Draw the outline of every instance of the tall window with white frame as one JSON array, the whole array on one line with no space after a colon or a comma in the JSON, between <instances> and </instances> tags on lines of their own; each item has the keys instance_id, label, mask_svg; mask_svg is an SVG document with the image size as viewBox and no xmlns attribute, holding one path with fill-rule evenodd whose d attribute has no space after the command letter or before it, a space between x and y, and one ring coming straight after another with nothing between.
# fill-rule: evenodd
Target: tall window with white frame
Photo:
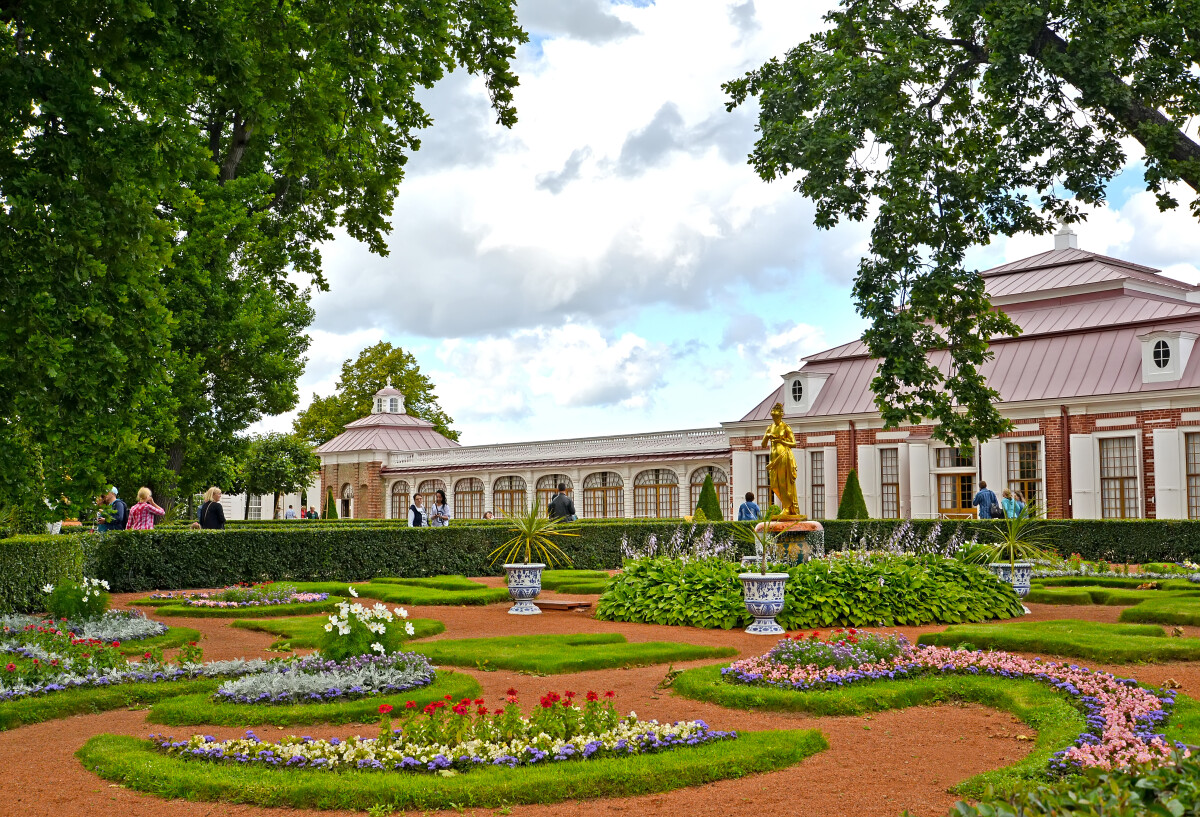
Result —
<instances>
[{"instance_id":1,"label":"tall window with white frame","mask_svg":"<svg viewBox=\"0 0 1200 817\"><path fill-rule=\"evenodd\" d=\"M769 454L756 454L755 458L756 472L756 483L755 496L757 502L764 514L773 501L769 483Z\"/></svg>"},{"instance_id":2,"label":"tall window with white frame","mask_svg":"<svg viewBox=\"0 0 1200 817\"><path fill-rule=\"evenodd\" d=\"M398 480L392 484L391 492L390 519L408 519L408 508L410 504L410 491L409 484L404 480Z\"/></svg>"},{"instance_id":3,"label":"tall window with white frame","mask_svg":"<svg viewBox=\"0 0 1200 817\"><path fill-rule=\"evenodd\" d=\"M972 503L975 492L975 463L974 450L955 447L936 448L935 465L938 470L937 480L938 492L938 513L941 518L953 519L975 517L975 511Z\"/></svg>"},{"instance_id":4,"label":"tall window with white frame","mask_svg":"<svg viewBox=\"0 0 1200 817\"><path fill-rule=\"evenodd\" d=\"M493 507L497 515L505 515L512 516L524 513L528 507L526 498L527 484L523 478L518 476L504 476L494 481L492 494Z\"/></svg>"},{"instance_id":5,"label":"tall window with white frame","mask_svg":"<svg viewBox=\"0 0 1200 817\"><path fill-rule=\"evenodd\" d=\"M557 493L557 485L565 484L567 496L573 496L573 485L571 479L565 474L550 474L539 477L536 483L536 493L539 506L539 515L544 517L548 516L548 508L551 501Z\"/></svg>"},{"instance_id":6,"label":"tall window with white frame","mask_svg":"<svg viewBox=\"0 0 1200 817\"><path fill-rule=\"evenodd\" d=\"M881 518L900 518L899 453L898 448L884 448L879 450L881 489Z\"/></svg>"},{"instance_id":7,"label":"tall window with white frame","mask_svg":"<svg viewBox=\"0 0 1200 817\"><path fill-rule=\"evenodd\" d=\"M1116 437L1099 439L1102 518L1137 518L1141 516L1139 499L1136 437Z\"/></svg>"},{"instance_id":8,"label":"tall window with white frame","mask_svg":"<svg viewBox=\"0 0 1200 817\"><path fill-rule=\"evenodd\" d=\"M481 519L483 514L484 494L484 482L478 478L471 477L460 479L455 483L454 492L454 517L458 519Z\"/></svg>"},{"instance_id":9,"label":"tall window with white frame","mask_svg":"<svg viewBox=\"0 0 1200 817\"><path fill-rule=\"evenodd\" d=\"M1188 515L1189 519L1200 520L1200 433L1186 433L1185 437L1186 467Z\"/></svg>"},{"instance_id":10,"label":"tall window with white frame","mask_svg":"<svg viewBox=\"0 0 1200 817\"><path fill-rule=\"evenodd\" d=\"M584 518L620 518L624 516L624 490L623 481L619 474L607 471L593 473L586 476L583 482L584 506Z\"/></svg>"},{"instance_id":11,"label":"tall window with white frame","mask_svg":"<svg viewBox=\"0 0 1200 817\"><path fill-rule=\"evenodd\" d=\"M728 515L731 509L728 479L727 474L723 469L711 466L704 466L693 471L690 476L689 511L694 512L698 504L701 491L706 477L711 477L723 515Z\"/></svg>"},{"instance_id":12,"label":"tall window with white frame","mask_svg":"<svg viewBox=\"0 0 1200 817\"><path fill-rule=\"evenodd\" d=\"M436 492L439 490L446 491L446 485L444 481L440 479L429 479L421 482L418 486L417 493L423 497L423 504L427 514L436 502Z\"/></svg>"},{"instance_id":13,"label":"tall window with white frame","mask_svg":"<svg viewBox=\"0 0 1200 817\"><path fill-rule=\"evenodd\" d=\"M354 491L352 487L349 483L345 483L341 490L341 518L345 519L352 518Z\"/></svg>"},{"instance_id":14,"label":"tall window with white frame","mask_svg":"<svg viewBox=\"0 0 1200 817\"><path fill-rule=\"evenodd\" d=\"M1007 479L1007 488L1012 491L1019 491L1026 505L1036 505L1044 510L1044 493L1042 488L1041 443L1036 441L1006 443Z\"/></svg>"},{"instance_id":15,"label":"tall window with white frame","mask_svg":"<svg viewBox=\"0 0 1200 817\"><path fill-rule=\"evenodd\" d=\"M669 469L650 469L636 474L634 481L634 516L638 518L669 518L679 516L678 503L679 493L678 478L675 472Z\"/></svg>"},{"instance_id":16,"label":"tall window with white frame","mask_svg":"<svg viewBox=\"0 0 1200 817\"><path fill-rule=\"evenodd\" d=\"M262 496L255 494L250 494L248 500L247 519L256 520L260 520L262 515Z\"/></svg>"},{"instance_id":17,"label":"tall window with white frame","mask_svg":"<svg viewBox=\"0 0 1200 817\"><path fill-rule=\"evenodd\" d=\"M810 462L810 482L811 510L813 519L825 519L825 485L824 452L820 450L809 452Z\"/></svg>"}]
</instances>

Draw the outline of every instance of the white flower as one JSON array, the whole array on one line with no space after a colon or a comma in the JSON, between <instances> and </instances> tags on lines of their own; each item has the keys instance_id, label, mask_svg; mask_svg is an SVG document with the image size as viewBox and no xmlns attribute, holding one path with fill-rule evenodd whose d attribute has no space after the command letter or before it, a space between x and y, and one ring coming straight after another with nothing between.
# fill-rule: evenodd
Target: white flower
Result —
<instances>
[{"instance_id":1,"label":"white flower","mask_svg":"<svg viewBox=\"0 0 1200 817\"><path fill-rule=\"evenodd\" d=\"M414 626L412 622L406 622L405 627L406 633L410 636L415 635L415 630Z\"/></svg>"},{"instance_id":2,"label":"white flower","mask_svg":"<svg viewBox=\"0 0 1200 817\"><path fill-rule=\"evenodd\" d=\"M106 580L100 580L99 583L105 590L109 590L111 588Z\"/></svg>"},{"instance_id":3,"label":"white flower","mask_svg":"<svg viewBox=\"0 0 1200 817\"><path fill-rule=\"evenodd\" d=\"M333 627L333 623L328 623L324 625L324 630L327 632L332 632Z\"/></svg>"},{"instance_id":4,"label":"white flower","mask_svg":"<svg viewBox=\"0 0 1200 817\"><path fill-rule=\"evenodd\" d=\"M401 607L396 607L398 608L394 608L395 613L402 618L407 619L408 617L408 613L406 609Z\"/></svg>"},{"instance_id":5,"label":"white flower","mask_svg":"<svg viewBox=\"0 0 1200 817\"><path fill-rule=\"evenodd\" d=\"M375 642L371 644L370 648L381 655L385 654L385 649L383 645L379 642Z\"/></svg>"},{"instance_id":6,"label":"white flower","mask_svg":"<svg viewBox=\"0 0 1200 817\"><path fill-rule=\"evenodd\" d=\"M43 592L48 594L54 591L54 584L46 584L41 588Z\"/></svg>"},{"instance_id":7,"label":"white flower","mask_svg":"<svg viewBox=\"0 0 1200 817\"><path fill-rule=\"evenodd\" d=\"M352 586L349 587L349 592L352 597L357 598L360 596Z\"/></svg>"}]
</instances>

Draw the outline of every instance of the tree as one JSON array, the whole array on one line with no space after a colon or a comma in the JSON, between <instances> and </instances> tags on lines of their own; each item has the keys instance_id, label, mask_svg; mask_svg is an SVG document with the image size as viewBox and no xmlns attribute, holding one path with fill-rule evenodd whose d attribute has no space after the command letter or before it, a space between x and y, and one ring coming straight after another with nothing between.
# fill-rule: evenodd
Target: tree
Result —
<instances>
[{"instance_id":1,"label":"tree","mask_svg":"<svg viewBox=\"0 0 1200 817\"><path fill-rule=\"evenodd\" d=\"M273 518L278 517L279 495L298 491L306 487L320 467L320 461L309 443L292 434L272 433L255 438L250 444L245 469L246 488L248 494L272 493L273 497Z\"/></svg>"},{"instance_id":2,"label":"tree","mask_svg":"<svg viewBox=\"0 0 1200 817\"><path fill-rule=\"evenodd\" d=\"M526 40L509 1L366 4L345 0L316 3L217 0L199 4L173 0L47 0L0 6L0 271L0 488L87 497L116 472L144 471L184 492L214 480L209 465L236 450L236 434L259 418L294 407L311 316L306 283L325 289L319 246L339 227L383 255L391 208L409 154L421 146L417 134L433 122L415 96L458 66L482 76L500 125L512 126L515 45ZM46 460L44 486L18 486L20 446L10 443L23 427Z\"/></svg>"},{"instance_id":3,"label":"tree","mask_svg":"<svg viewBox=\"0 0 1200 817\"><path fill-rule=\"evenodd\" d=\"M982 279L963 265L964 252L997 234L1044 233L1082 218L1080 206L1104 201L1106 184L1127 164L1122 140L1139 142L1144 155L1146 184L1164 208L1177 206L1168 186L1178 181L1200 191L1200 145L1182 129L1200 107L1192 29L1200 24L1200 13L1192 5L1131 0L1030 3L1026 0L849 0L825 17L829 28L726 86L731 110L753 96L760 100L759 137L750 160L763 179L795 178L795 190L816 202L815 224L827 229L843 219L861 221L874 215L869 254L859 264L854 290L858 312L872 322L863 339L881 365L872 384L885 424L939 420L936 436L951 443L991 437L1009 427L994 405L998 397L979 373L991 338L1020 332L1003 313L990 310ZM1192 211L1200 214L1200 199L1191 200Z\"/></svg>"},{"instance_id":4,"label":"tree","mask_svg":"<svg viewBox=\"0 0 1200 817\"><path fill-rule=\"evenodd\" d=\"M331 487L327 492L325 508L321 518L326 519L331 519L335 520L339 518L333 491Z\"/></svg>"},{"instance_id":5,"label":"tree","mask_svg":"<svg viewBox=\"0 0 1200 817\"><path fill-rule=\"evenodd\" d=\"M373 395L389 383L404 394L406 413L429 420L437 432L455 441L460 434L449 427L453 420L439 407L432 380L421 372L415 356L387 342L380 342L363 350L356 359L344 361L336 393L327 397L315 396L309 406L299 414L294 424L295 433L317 446L342 433L345 425L371 413Z\"/></svg>"},{"instance_id":6,"label":"tree","mask_svg":"<svg viewBox=\"0 0 1200 817\"><path fill-rule=\"evenodd\" d=\"M696 510L702 511L706 521L723 521L723 514L718 496L710 474L706 476L699 495Z\"/></svg>"},{"instance_id":7,"label":"tree","mask_svg":"<svg viewBox=\"0 0 1200 817\"><path fill-rule=\"evenodd\" d=\"M837 519L868 519L869 515L856 470L852 468L848 473L837 515Z\"/></svg>"}]
</instances>

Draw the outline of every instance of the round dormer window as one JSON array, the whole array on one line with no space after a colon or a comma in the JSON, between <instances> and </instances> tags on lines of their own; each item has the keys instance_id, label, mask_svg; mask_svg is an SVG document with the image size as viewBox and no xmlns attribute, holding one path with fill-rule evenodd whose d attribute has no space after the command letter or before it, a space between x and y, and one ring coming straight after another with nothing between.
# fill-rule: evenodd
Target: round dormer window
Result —
<instances>
[{"instance_id":1,"label":"round dormer window","mask_svg":"<svg viewBox=\"0 0 1200 817\"><path fill-rule=\"evenodd\" d=\"M1169 344L1164 340L1159 340L1153 345L1152 355L1152 359L1155 366L1160 369L1165 369L1170 364L1171 358L1171 350Z\"/></svg>"},{"instance_id":2,"label":"round dormer window","mask_svg":"<svg viewBox=\"0 0 1200 817\"><path fill-rule=\"evenodd\" d=\"M802 380L798 379L794 379L791 384L791 395L794 402L798 403L802 401L804 392Z\"/></svg>"}]
</instances>

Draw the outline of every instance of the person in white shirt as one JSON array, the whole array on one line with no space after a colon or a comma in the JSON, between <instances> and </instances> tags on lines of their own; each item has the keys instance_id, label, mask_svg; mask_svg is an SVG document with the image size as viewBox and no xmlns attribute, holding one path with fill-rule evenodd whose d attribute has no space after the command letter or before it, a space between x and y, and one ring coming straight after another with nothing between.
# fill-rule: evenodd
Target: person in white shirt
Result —
<instances>
[{"instance_id":1,"label":"person in white shirt","mask_svg":"<svg viewBox=\"0 0 1200 817\"><path fill-rule=\"evenodd\" d=\"M427 527L429 524L429 517L427 512L423 505L423 496L417 493L409 510L409 522L411 527Z\"/></svg>"},{"instance_id":2,"label":"person in white shirt","mask_svg":"<svg viewBox=\"0 0 1200 817\"><path fill-rule=\"evenodd\" d=\"M433 506L430 511L430 525L433 527L441 527L448 526L451 516L445 492L439 489L435 493L435 501Z\"/></svg>"},{"instance_id":3,"label":"person in white shirt","mask_svg":"<svg viewBox=\"0 0 1200 817\"><path fill-rule=\"evenodd\" d=\"M284 519L296 519L297 517L296 512L293 506L290 504L285 512Z\"/></svg>"}]
</instances>

